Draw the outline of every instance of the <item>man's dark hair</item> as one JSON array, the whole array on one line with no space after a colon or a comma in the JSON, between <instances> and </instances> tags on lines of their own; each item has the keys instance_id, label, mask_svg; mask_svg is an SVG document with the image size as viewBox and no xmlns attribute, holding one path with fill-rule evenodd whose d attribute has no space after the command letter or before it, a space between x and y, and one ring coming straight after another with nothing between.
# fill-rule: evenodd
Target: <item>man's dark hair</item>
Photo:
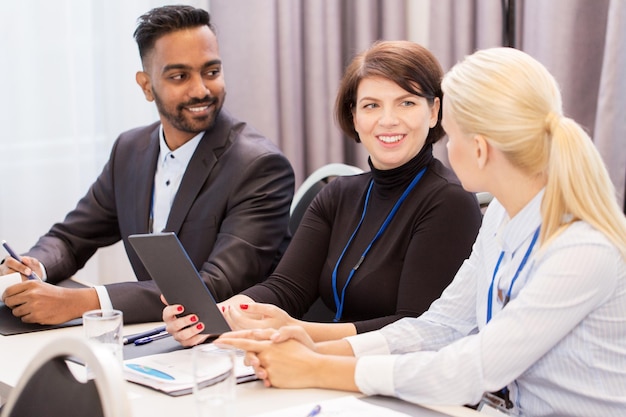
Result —
<instances>
[{"instance_id":1,"label":"man's dark hair","mask_svg":"<svg viewBox=\"0 0 626 417\"><path fill-rule=\"evenodd\" d=\"M205 10L184 5L170 5L152 9L138 18L137 23L137 27L134 33L134 37L138 45L140 55L142 62L149 51L153 48L156 41L162 36L175 31L202 26L208 26L214 34L215 32L214 27L211 25L209 13Z\"/></svg>"}]
</instances>

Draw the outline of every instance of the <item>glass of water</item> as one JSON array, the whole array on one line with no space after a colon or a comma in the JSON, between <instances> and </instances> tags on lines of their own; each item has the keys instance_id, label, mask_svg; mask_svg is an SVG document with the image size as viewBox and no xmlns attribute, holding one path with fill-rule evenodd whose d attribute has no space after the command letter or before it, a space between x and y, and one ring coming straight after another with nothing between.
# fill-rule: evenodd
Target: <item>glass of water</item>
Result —
<instances>
[{"instance_id":1,"label":"glass of water","mask_svg":"<svg viewBox=\"0 0 626 417\"><path fill-rule=\"evenodd\" d=\"M233 414L235 405L235 391L236 385L235 362L236 356L234 350L221 349L209 344L194 346L192 354L193 390L198 417L227 416Z\"/></svg>"},{"instance_id":2,"label":"glass of water","mask_svg":"<svg viewBox=\"0 0 626 417\"><path fill-rule=\"evenodd\" d=\"M88 311L83 314L83 326L85 337L106 347L117 359L121 368L123 361L123 313L118 310L102 310L101 309Z\"/></svg>"}]
</instances>

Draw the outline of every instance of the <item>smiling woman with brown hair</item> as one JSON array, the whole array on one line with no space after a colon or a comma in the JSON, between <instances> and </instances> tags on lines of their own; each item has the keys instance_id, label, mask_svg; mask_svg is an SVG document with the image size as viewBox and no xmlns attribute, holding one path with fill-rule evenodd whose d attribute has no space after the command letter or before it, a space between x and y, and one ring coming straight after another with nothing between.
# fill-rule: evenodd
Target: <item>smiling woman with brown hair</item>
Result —
<instances>
[{"instance_id":1,"label":"smiling woman with brown hair","mask_svg":"<svg viewBox=\"0 0 626 417\"><path fill-rule=\"evenodd\" d=\"M302 325L315 340L329 340L378 329L403 317L418 316L439 296L470 251L482 217L475 197L463 189L453 172L432 155L433 144L443 136L441 124L441 87L442 69L433 55L420 45L406 41L378 42L354 59L345 72L336 100L335 116L344 133L364 146L368 152L371 171L359 175L338 177L323 188L307 210L285 254L274 272L267 280L244 291L222 304L227 319L234 328L278 327L290 324ZM165 308L163 317L169 331L185 346L205 341L195 315L180 315L184 306L174 305ZM299 320L319 296L334 313L334 323L316 323Z\"/></svg>"},{"instance_id":2,"label":"smiling woman with brown hair","mask_svg":"<svg viewBox=\"0 0 626 417\"><path fill-rule=\"evenodd\" d=\"M267 385L282 387L317 387L359 391L368 394L390 395L421 404L475 404L495 390L504 400L503 415L583 417L588 415L619 416L626 410L626 352L626 221L619 207L605 167L589 136L575 121L563 116L559 88L548 71L528 54L509 48L495 48L474 53L456 66L444 77L443 125L449 137L448 150L450 162L466 190L491 192L495 198L488 208L471 255L438 300L419 318L405 318L376 331L326 343L314 343L300 327L293 326L275 330L255 330L223 335L217 342L248 350L247 358Z\"/></svg>"}]
</instances>

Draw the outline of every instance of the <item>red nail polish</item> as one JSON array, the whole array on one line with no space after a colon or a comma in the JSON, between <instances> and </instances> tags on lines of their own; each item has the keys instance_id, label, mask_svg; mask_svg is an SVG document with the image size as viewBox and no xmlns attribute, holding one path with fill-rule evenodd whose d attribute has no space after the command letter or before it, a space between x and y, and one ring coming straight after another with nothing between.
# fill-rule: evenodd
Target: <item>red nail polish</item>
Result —
<instances>
[{"instance_id":1,"label":"red nail polish","mask_svg":"<svg viewBox=\"0 0 626 417\"><path fill-rule=\"evenodd\" d=\"M197 315L196 317L195 315L191 317L190 320L192 323L197 321Z\"/></svg>"},{"instance_id":2,"label":"red nail polish","mask_svg":"<svg viewBox=\"0 0 626 417\"><path fill-rule=\"evenodd\" d=\"M225 312L225 308L226 310L225 306L222 306L221 308L222 312Z\"/></svg>"},{"instance_id":3,"label":"red nail polish","mask_svg":"<svg viewBox=\"0 0 626 417\"><path fill-rule=\"evenodd\" d=\"M248 308L248 304L240 304L240 308L243 310L247 310Z\"/></svg>"},{"instance_id":4,"label":"red nail polish","mask_svg":"<svg viewBox=\"0 0 626 417\"><path fill-rule=\"evenodd\" d=\"M178 312L182 312L183 311L183 307L182 306L178 306L177 309Z\"/></svg>"},{"instance_id":5,"label":"red nail polish","mask_svg":"<svg viewBox=\"0 0 626 417\"><path fill-rule=\"evenodd\" d=\"M203 327L202 323L200 323L196 325L196 327L198 330L202 330L203 328Z\"/></svg>"}]
</instances>

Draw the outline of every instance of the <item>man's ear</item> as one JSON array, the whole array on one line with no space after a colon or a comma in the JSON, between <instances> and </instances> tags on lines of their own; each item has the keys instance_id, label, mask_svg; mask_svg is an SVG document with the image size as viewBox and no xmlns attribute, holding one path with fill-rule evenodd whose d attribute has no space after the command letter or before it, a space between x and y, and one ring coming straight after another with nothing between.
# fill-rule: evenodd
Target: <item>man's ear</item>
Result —
<instances>
[{"instance_id":1,"label":"man's ear","mask_svg":"<svg viewBox=\"0 0 626 417\"><path fill-rule=\"evenodd\" d=\"M478 168L482 169L486 166L489 160L489 153L490 147L488 142L483 135L475 135L473 138L475 155Z\"/></svg>"},{"instance_id":2,"label":"man's ear","mask_svg":"<svg viewBox=\"0 0 626 417\"><path fill-rule=\"evenodd\" d=\"M146 72L142 71L138 71L136 74L136 81L142 90L147 101L154 102L154 98L152 92L150 77Z\"/></svg>"}]
</instances>

